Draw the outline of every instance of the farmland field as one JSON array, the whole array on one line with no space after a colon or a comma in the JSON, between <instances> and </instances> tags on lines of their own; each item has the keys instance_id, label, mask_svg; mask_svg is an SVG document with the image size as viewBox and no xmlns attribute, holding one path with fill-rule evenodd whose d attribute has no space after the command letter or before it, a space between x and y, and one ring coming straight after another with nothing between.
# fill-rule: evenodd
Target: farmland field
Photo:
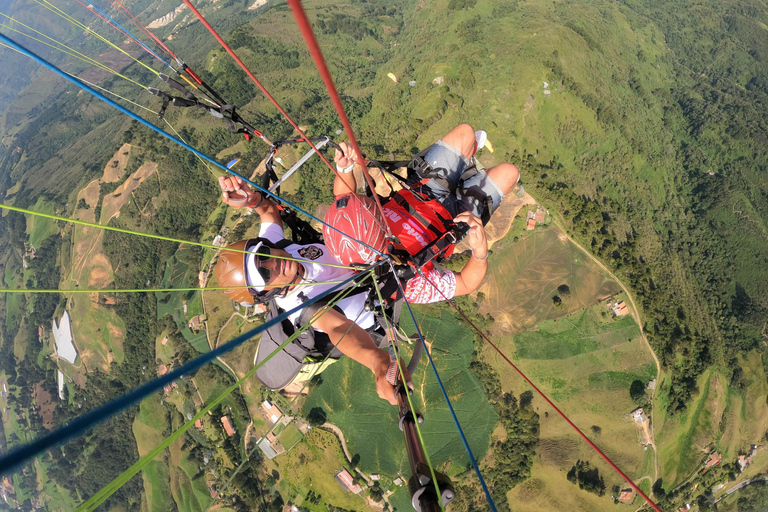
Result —
<instances>
[{"instance_id":1,"label":"farmland field","mask_svg":"<svg viewBox=\"0 0 768 512\"><path fill-rule=\"evenodd\" d=\"M768 429L768 411L765 406L765 397L768 393L768 386L760 354L754 351L738 359L748 383L746 390L734 389L722 373L713 369L706 372L698 379L698 391L685 411L674 416L664 416L660 418L661 427L657 436L660 451L661 473L666 486L681 482L696 470L713 448L721 453L725 460L733 461L739 454L747 452L750 444L761 438ZM766 459L757 459L750 471L764 470L768 463ZM667 404L660 400L655 409L664 411Z\"/></svg>"},{"instance_id":2,"label":"farmland field","mask_svg":"<svg viewBox=\"0 0 768 512\"><path fill-rule=\"evenodd\" d=\"M621 290L618 285L554 228L525 233L515 244L507 237L496 246L490 269L491 276L483 286L484 297L478 297L481 312L490 314L496 321L491 328L493 341L559 408L635 481L643 477L654 478L653 449L641 446L641 431L628 416L637 405L630 399L629 386L635 380L646 382L656 377L656 365L641 337L640 330L631 316L616 317L603 300ZM533 403L540 420L540 439L533 467L533 479L512 489L509 496L512 503L525 503L525 510L612 510L617 507L606 497L600 498L581 490L566 480L564 476L577 460L587 460L598 469L608 488L623 481L582 441L548 404L535 395ZM514 370L487 345L482 348L484 358L500 375L503 390L518 394L530 388ZM558 307L552 299L564 283L569 289Z\"/></svg>"},{"instance_id":3,"label":"farmland field","mask_svg":"<svg viewBox=\"0 0 768 512\"><path fill-rule=\"evenodd\" d=\"M617 284L601 272L591 259L566 239L559 230L552 228L529 233L514 244L509 235L494 246L493 256L489 260L488 275L480 289L486 299L480 310L483 314L491 312L495 320L495 332L512 334L536 328L545 320L553 320L578 311L621 290ZM570 287L570 294L560 307L555 306L552 297L558 294L557 288L564 284Z\"/></svg>"},{"instance_id":4,"label":"farmland field","mask_svg":"<svg viewBox=\"0 0 768 512\"><path fill-rule=\"evenodd\" d=\"M323 384L315 389L304 406L305 413L316 407L322 408L326 413L329 421L339 426L346 434L351 453L360 455L359 467L366 473L382 473L390 476L408 472L402 434L398 427L395 409L377 397L370 371L348 359L344 358L321 374ZM490 436L498 421L498 416L485 398L482 387L473 373L468 370L473 348L471 332L445 310L440 318L426 317L421 326L428 343L432 345L432 357L475 457L481 459L488 449ZM416 387L413 395L415 407L424 414L424 423L421 427L429 457L438 468L448 462L463 467L469 462L450 413L424 353L420 366L412 377ZM408 317L400 323L406 332L414 332L414 326Z\"/></svg>"},{"instance_id":5,"label":"farmland field","mask_svg":"<svg viewBox=\"0 0 768 512\"><path fill-rule=\"evenodd\" d=\"M59 233L59 228L54 220L37 216L27 216L27 231L29 243L38 250L43 241L50 236ZM55 214L53 205L48 203L41 197L31 209L32 211L49 214Z\"/></svg>"},{"instance_id":6,"label":"farmland field","mask_svg":"<svg viewBox=\"0 0 768 512\"><path fill-rule=\"evenodd\" d=\"M196 333L188 327L188 320L202 313L202 303L199 291L187 291L185 292L155 292L158 299L157 315L159 320L169 313L173 317L185 339L200 353L208 352L210 348L204 329ZM183 245L166 263L165 272L160 287L164 289L173 288L193 288L198 286L198 276L199 268L191 263L195 261L194 251L199 249ZM187 313L184 312L184 301L187 301Z\"/></svg>"},{"instance_id":7,"label":"farmland field","mask_svg":"<svg viewBox=\"0 0 768 512\"><path fill-rule=\"evenodd\" d=\"M142 400L139 413L134 420L133 433L137 441L139 455L144 456L164 440L163 434L168 429L167 412L164 406L160 404L161 396L154 395ZM165 459L168 455L167 449L144 468L142 475L145 491L142 507L142 512L159 512L170 509L172 500L170 489L170 478L168 465Z\"/></svg>"}]
</instances>

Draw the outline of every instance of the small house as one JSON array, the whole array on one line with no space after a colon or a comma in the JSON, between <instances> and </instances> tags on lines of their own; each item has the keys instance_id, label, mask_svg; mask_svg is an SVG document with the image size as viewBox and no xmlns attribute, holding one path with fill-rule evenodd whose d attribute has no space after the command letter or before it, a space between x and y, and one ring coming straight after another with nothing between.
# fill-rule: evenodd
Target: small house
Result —
<instances>
[{"instance_id":1,"label":"small house","mask_svg":"<svg viewBox=\"0 0 768 512\"><path fill-rule=\"evenodd\" d=\"M235 434L235 431L232 424L230 419L226 416L222 416L221 418L221 422L227 435L231 437Z\"/></svg>"}]
</instances>

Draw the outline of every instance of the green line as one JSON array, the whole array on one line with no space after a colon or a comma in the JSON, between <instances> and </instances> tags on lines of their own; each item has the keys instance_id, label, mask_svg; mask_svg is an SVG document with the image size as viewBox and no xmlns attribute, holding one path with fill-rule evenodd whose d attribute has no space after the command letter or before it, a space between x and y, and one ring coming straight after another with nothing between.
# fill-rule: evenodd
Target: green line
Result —
<instances>
[{"instance_id":1,"label":"green line","mask_svg":"<svg viewBox=\"0 0 768 512\"><path fill-rule=\"evenodd\" d=\"M201 418L222 401L275 355L282 350L310 326L313 321L330 309L330 304L321 312L316 313L312 320L300 328L261 362L257 365L210 403L203 408L190 420L173 433L161 443L131 466L75 510L75 512L93 511L153 460L173 442L186 432L197 420ZM349 294L355 287L348 287L338 292L332 301L341 301L343 293Z\"/></svg>"},{"instance_id":2,"label":"green line","mask_svg":"<svg viewBox=\"0 0 768 512\"><path fill-rule=\"evenodd\" d=\"M119 51L157 76L160 73L134 57L124 50L108 40L88 27L46 0L42 0L43 3L37 0L33 0L38 4L68 21L74 25L93 35L108 45Z\"/></svg>"},{"instance_id":3,"label":"green line","mask_svg":"<svg viewBox=\"0 0 768 512\"><path fill-rule=\"evenodd\" d=\"M24 36L28 37L40 43L60 51L73 57L125 79L145 89L146 87L114 70L104 64L93 59L82 53L75 50L55 39L48 36L1 12L0 16L4 16L12 22L16 23L31 31L42 36L66 49L62 49L9 26L2 24L0 26Z\"/></svg>"},{"instance_id":4,"label":"green line","mask_svg":"<svg viewBox=\"0 0 768 512\"><path fill-rule=\"evenodd\" d=\"M243 285L239 286L215 287L168 288L162 289L149 288L151 289L0 289L0 293L94 293L98 292L105 293L140 293L163 292L169 292L217 290L242 289L252 288L252 286ZM319 285L338 284L343 282L343 280L336 281L316 282L306 283L309 285ZM264 288L282 288L287 285L265 285Z\"/></svg>"},{"instance_id":5,"label":"green line","mask_svg":"<svg viewBox=\"0 0 768 512\"><path fill-rule=\"evenodd\" d=\"M247 254L252 251L239 250L217 246L200 242L195 242L139 232L85 221L38 212L5 204L0 204L0 208L40 217L91 227L134 235L144 237L177 243L192 245L217 250L227 250ZM313 262L318 265L354 270L354 267L334 264ZM297 258L272 255L268 255L273 258L299 262L306 262Z\"/></svg>"},{"instance_id":6,"label":"green line","mask_svg":"<svg viewBox=\"0 0 768 512\"><path fill-rule=\"evenodd\" d=\"M219 494L211 500L203 512L207 512L218 500L219 495L225 490L226 490L237 475L258 449L259 445L266 436L274 431L280 423L279 419L286 415L282 412L280 417L273 425L266 434L260 436L251 452L247 454L245 458L237 468L232 473L227 481L221 489L219 489ZM355 287L349 287L341 291L347 291L342 297L340 291L328 304L303 326L300 327L301 331L305 330L333 307L337 303L345 298ZM316 375L315 371L329 359L333 351L331 349L321 362L313 367L311 376L305 380L303 385L292 401L288 405L288 409L293 411L293 406L302 395L302 393L312 379ZM335 349L343 340L365 310L361 310L354 322L348 328L339 340L334 346Z\"/></svg>"},{"instance_id":7,"label":"green line","mask_svg":"<svg viewBox=\"0 0 768 512\"><path fill-rule=\"evenodd\" d=\"M441 494L436 476L418 421L414 421L414 423L430 472L435 489L438 503L441 511L445 511L442 501ZM394 335L392 335L391 343L395 351L395 355L400 373L401 379L404 374L403 365L400 356L399 345ZM387 331L388 337L390 332L389 320L384 312L383 306L384 302L373 272L371 272L375 283L374 288L376 289L385 322L387 323ZM403 382L405 388L405 392L411 411L416 411L413 405L410 391L407 386L407 383ZM417 332L421 330L416 326ZM423 333L419 335L423 338ZM428 351L428 346L424 348Z\"/></svg>"}]
</instances>

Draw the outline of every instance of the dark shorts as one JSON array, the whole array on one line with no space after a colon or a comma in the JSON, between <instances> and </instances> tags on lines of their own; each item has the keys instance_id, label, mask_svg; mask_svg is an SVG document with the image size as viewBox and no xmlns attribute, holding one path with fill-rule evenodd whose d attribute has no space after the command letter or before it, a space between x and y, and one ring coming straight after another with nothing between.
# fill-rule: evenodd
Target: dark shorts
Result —
<instances>
[{"instance_id":1,"label":"dark shorts","mask_svg":"<svg viewBox=\"0 0 768 512\"><path fill-rule=\"evenodd\" d=\"M485 202L483 198L490 197L494 211L503 199L504 195L498 185L482 170L462 183L461 177L469 165L469 160L459 151L441 140L432 146L424 156L424 160L447 181L453 191L447 189L434 179L429 180L422 188L427 193L442 204L448 211L454 217L463 212L469 212L481 218L485 207Z\"/></svg>"}]
</instances>

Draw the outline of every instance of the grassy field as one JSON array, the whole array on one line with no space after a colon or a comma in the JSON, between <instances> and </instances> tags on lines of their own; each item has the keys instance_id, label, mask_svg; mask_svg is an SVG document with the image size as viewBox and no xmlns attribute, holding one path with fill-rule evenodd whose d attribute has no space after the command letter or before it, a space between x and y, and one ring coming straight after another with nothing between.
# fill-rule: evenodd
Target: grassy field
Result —
<instances>
[{"instance_id":1,"label":"grassy field","mask_svg":"<svg viewBox=\"0 0 768 512\"><path fill-rule=\"evenodd\" d=\"M125 323L112 308L95 303L96 294L74 294L70 301L73 305L70 312L74 342L78 349L79 355L85 363L89 371L97 369L108 371L112 360L122 364L124 357L122 345L125 335Z\"/></svg>"},{"instance_id":2,"label":"grassy field","mask_svg":"<svg viewBox=\"0 0 768 512\"><path fill-rule=\"evenodd\" d=\"M492 313L495 320L494 332L501 334L514 334L527 330L538 329L543 321L557 319L580 310L620 290L618 285L598 270L595 264L556 229L548 229L532 233L515 243L509 235L494 246L493 256L489 261L488 276L479 290L486 298L480 309L481 314ZM570 295L559 308L554 305L552 297L558 295L557 288L565 283L570 289Z\"/></svg>"},{"instance_id":3,"label":"grassy field","mask_svg":"<svg viewBox=\"0 0 768 512\"><path fill-rule=\"evenodd\" d=\"M25 298L20 294L8 294L5 298L6 314L5 323L7 332L14 334L18 331L23 314L24 314L22 302ZM23 287L23 279L20 259L16 256L15 252L11 252L10 256L5 266L4 275L4 282L7 287L11 289L17 289Z\"/></svg>"},{"instance_id":4,"label":"grassy field","mask_svg":"<svg viewBox=\"0 0 768 512\"><path fill-rule=\"evenodd\" d=\"M556 228L531 232L512 244L509 236L496 246L490 268L492 275L482 287L486 298L481 301L481 311L494 317L492 340L558 407L634 480L654 474L652 449L644 452L640 442L640 430L627 415L637 406L630 400L629 387L633 380L648 381L656 376L656 366L647 348L640 339L640 330L631 317L616 318L602 300L620 288L574 246L563 239ZM612 510L616 507L607 497L599 498L566 481L565 474L577 460L587 460L597 467L608 488L623 481L603 462L543 400L535 396L533 404L540 417L540 441L536 451L532 479L514 488L509 497L512 503L525 503L524 510ZM503 389L518 394L530 388L487 344L481 349L485 360L499 373ZM559 307L554 306L552 299L561 284L567 284L572 292Z\"/></svg>"},{"instance_id":5,"label":"grassy field","mask_svg":"<svg viewBox=\"0 0 768 512\"><path fill-rule=\"evenodd\" d=\"M284 499L308 508L314 512L323 512L327 510L326 503L349 510L364 510L365 505L362 498L354 494L344 491L334 478L336 472L347 466L338 441L333 434L319 429L312 429L305 438L305 442L299 444L288 453L266 463L266 470L276 469L280 475L277 487ZM320 505L316 505L305 499L310 490L321 497Z\"/></svg>"},{"instance_id":6,"label":"grassy field","mask_svg":"<svg viewBox=\"0 0 768 512\"><path fill-rule=\"evenodd\" d=\"M322 374L323 384L313 391L304 406L305 413L318 406L327 413L328 421L337 425L344 431L351 453L360 455L359 467L367 473L381 473L391 476L408 472L402 436L394 408L377 397L370 373L367 369L347 359L342 359ZM481 459L488 448L489 438L499 418L484 397L481 385L468 369L473 348L471 332L444 311L441 318L426 317L421 325L426 339L432 346L432 355L442 381L475 456ZM414 406L424 414L425 421L421 428L432 463L440 467L448 462L464 467L469 461L432 371L424 354L421 364L413 377L416 388L414 394ZM402 326L408 333L414 330L413 323L403 319Z\"/></svg>"},{"instance_id":7,"label":"grassy field","mask_svg":"<svg viewBox=\"0 0 768 512\"><path fill-rule=\"evenodd\" d=\"M40 248L41 243L48 237L59 233L59 228L54 220L36 216L29 215L27 218L27 228L28 240L31 245L36 248ZM49 214L55 214L53 204L46 202L41 196L31 209L32 211Z\"/></svg>"},{"instance_id":8,"label":"grassy field","mask_svg":"<svg viewBox=\"0 0 768 512\"><path fill-rule=\"evenodd\" d=\"M188 326L188 320L202 313L202 302L200 292L195 291L187 292L157 292L158 304L158 320L169 313L175 320L180 331L186 340L200 353L208 352L210 347L204 330L193 332ZM195 250L183 245L167 262L163 279L160 285L161 288L184 288L197 287L199 268L193 268L189 262L192 255L190 251ZM187 304L187 312L184 313L184 300Z\"/></svg>"},{"instance_id":9,"label":"grassy field","mask_svg":"<svg viewBox=\"0 0 768 512\"><path fill-rule=\"evenodd\" d=\"M745 390L733 389L726 378L719 372L713 369L707 371L698 380L699 393L695 395L685 412L672 416L661 416L657 439L661 455L661 469L666 488L682 481L694 472L712 449L719 451L727 462L732 462L739 454L748 452L750 443L762 444L768 427L768 408L764 399L768 394L768 388L760 354L754 351L738 359L745 372ZM768 458L757 458L755 463L750 471L765 471L768 467ZM663 411L667 408L662 395L656 410Z\"/></svg>"}]
</instances>

